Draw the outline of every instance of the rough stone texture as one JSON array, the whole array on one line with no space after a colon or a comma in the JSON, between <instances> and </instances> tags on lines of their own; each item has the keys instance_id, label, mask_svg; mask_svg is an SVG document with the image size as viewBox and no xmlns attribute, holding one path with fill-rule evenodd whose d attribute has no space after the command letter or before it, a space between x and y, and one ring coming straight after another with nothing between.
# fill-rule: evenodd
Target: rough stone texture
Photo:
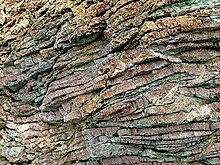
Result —
<instances>
[{"instance_id":1,"label":"rough stone texture","mask_svg":"<svg viewBox=\"0 0 220 165\"><path fill-rule=\"evenodd\" d=\"M126 164L167 165L190 164L194 165L207 164L220 164L220 36L220 0L214 0L71 0L0 0L0 149L0 165L17 164L42 164L46 165L57 164L83 164L95 165Z\"/></svg>"}]
</instances>

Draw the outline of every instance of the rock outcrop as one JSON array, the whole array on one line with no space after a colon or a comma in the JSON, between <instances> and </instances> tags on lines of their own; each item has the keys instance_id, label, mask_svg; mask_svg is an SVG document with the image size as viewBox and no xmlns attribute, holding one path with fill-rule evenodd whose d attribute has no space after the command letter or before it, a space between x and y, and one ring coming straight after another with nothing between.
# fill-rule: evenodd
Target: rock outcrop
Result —
<instances>
[{"instance_id":1,"label":"rock outcrop","mask_svg":"<svg viewBox=\"0 0 220 165\"><path fill-rule=\"evenodd\" d=\"M0 148L0 164L56 164L64 165L73 164L145 164L149 165L208 164L220 164L220 17L220 0L71 0L16 0L0 0Z\"/></svg>"}]
</instances>

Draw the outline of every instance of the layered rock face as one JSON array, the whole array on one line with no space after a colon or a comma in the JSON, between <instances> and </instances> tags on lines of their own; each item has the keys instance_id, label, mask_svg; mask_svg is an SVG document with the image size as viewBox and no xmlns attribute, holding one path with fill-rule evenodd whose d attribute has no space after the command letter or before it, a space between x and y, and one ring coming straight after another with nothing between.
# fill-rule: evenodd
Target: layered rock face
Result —
<instances>
[{"instance_id":1,"label":"layered rock face","mask_svg":"<svg viewBox=\"0 0 220 165\"><path fill-rule=\"evenodd\" d=\"M0 149L0 165L17 164L67 165L72 164L82 165L139 164L153 165L206 164L220 164L220 32L220 0L214 0L71 0L0 0Z\"/></svg>"}]
</instances>

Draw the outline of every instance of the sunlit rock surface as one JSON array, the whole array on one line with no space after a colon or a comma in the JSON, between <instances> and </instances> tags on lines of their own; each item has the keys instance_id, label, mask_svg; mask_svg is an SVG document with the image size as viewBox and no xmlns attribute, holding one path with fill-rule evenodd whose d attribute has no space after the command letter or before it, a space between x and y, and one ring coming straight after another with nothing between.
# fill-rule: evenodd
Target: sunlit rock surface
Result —
<instances>
[{"instance_id":1,"label":"sunlit rock surface","mask_svg":"<svg viewBox=\"0 0 220 165\"><path fill-rule=\"evenodd\" d=\"M0 0L0 165L7 165L11 163L22 164L66 165L71 164L102 164L106 165L121 164L171 165L186 164L220 164L220 35L220 0L106 0L102 1L94 0L5 0Z\"/></svg>"}]
</instances>

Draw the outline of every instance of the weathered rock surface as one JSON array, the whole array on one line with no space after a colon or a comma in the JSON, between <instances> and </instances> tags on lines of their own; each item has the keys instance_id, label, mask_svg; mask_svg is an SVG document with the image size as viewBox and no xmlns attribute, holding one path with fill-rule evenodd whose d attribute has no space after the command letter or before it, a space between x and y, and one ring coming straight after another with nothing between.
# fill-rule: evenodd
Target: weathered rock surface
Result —
<instances>
[{"instance_id":1,"label":"weathered rock surface","mask_svg":"<svg viewBox=\"0 0 220 165\"><path fill-rule=\"evenodd\" d=\"M0 164L5 165L10 163L19 164L67 164L150 164L172 165L183 164L220 164L220 38L220 0L106 0L102 1L94 0L33 0L29 1L21 0L0 0L0 149Z\"/></svg>"}]
</instances>

